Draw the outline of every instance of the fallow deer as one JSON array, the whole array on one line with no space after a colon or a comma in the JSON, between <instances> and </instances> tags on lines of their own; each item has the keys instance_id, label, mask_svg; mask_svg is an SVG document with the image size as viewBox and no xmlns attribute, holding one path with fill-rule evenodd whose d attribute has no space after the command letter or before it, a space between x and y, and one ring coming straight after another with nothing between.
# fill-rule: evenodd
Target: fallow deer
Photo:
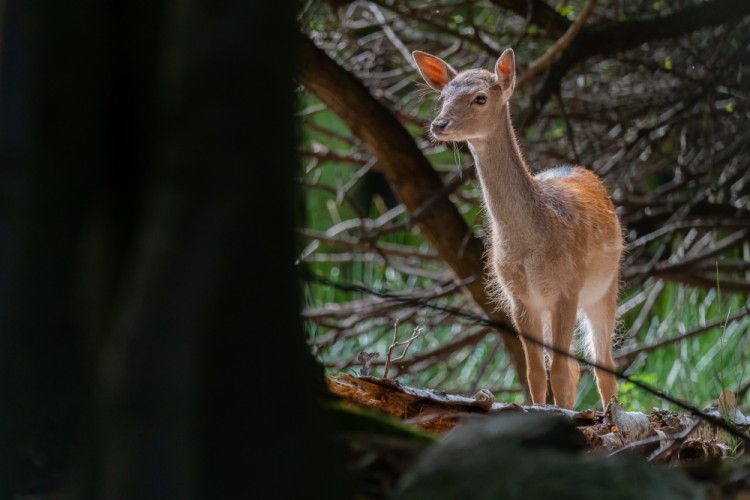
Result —
<instances>
[{"instance_id":1,"label":"fallow deer","mask_svg":"<svg viewBox=\"0 0 750 500\"><path fill-rule=\"evenodd\" d=\"M515 56L512 49L506 49L498 59L493 72L482 69L469 69L459 73L442 59L421 51L413 51L413 58L425 82L440 94L442 108L429 127L436 140L453 142L466 141L473 156L482 190L489 234L489 253L499 300L507 309L521 337L527 366L527 382L533 403L544 403L548 394L543 342L561 351L570 352L577 318L584 332L585 346L597 365L610 369L614 368L611 347L615 325L620 263L623 246L621 230L614 207L598 175L580 166L561 166L532 175L523 157L512 125L508 102L515 90ZM550 383L556 406L573 408L580 371L577 361L569 356L556 355L548 351L551 358ZM611 372L594 369L603 408L617 393L617 383Z\"/></svg>"}]
</instances>

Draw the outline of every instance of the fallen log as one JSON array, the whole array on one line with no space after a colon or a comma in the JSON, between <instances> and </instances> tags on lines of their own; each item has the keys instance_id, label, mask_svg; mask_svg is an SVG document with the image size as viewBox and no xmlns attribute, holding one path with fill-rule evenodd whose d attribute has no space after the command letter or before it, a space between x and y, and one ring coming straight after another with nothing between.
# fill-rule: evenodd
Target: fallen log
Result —
<instances>
[{"instance_id":1,"label":"fallen log","mask_svg":"<svg viewBox=\"0 0 750 500\"><path fill-rule=\"evenodd\" d=\"M651 462L700 463L736 454L738 445L735 437L696 416L655 409L649 414L626 411L614 398L604 411L585 410L576 412L551 405L522 405L498 402L489 390L481 390L473 397L450 394L432 389L417 388L404 385L394 379L341 374L327 377L328 389L348 404L356 407L375 409L433 434L444 435L463 421L504 412L557 414L570 418L584 437L589 449L615 453L625 450L631 450L648 457ZM720 398L719 407L705 408L704 413L730 421L741 431L746 433L750 428L750 420L737 409L732 392L726 391Z\"/></svg>"}]
</instances>

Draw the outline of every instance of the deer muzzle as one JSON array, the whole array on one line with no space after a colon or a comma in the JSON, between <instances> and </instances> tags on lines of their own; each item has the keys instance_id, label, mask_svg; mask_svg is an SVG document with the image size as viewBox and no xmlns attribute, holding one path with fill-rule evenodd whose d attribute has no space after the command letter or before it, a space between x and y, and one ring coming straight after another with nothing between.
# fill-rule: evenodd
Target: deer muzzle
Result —
<instances>
[{"instance_id":1,"label":"deer muzzle","mask_svg":"<svg viewBox=\"0 0 750 500\"><path fill-rule=\"evenodd\" d=\"M439 139L441 135L446 135L447 129L451 124L451 120L447 118L436 118L431 124L431 131L434 136Z\"/></svg>"}]
</instances>

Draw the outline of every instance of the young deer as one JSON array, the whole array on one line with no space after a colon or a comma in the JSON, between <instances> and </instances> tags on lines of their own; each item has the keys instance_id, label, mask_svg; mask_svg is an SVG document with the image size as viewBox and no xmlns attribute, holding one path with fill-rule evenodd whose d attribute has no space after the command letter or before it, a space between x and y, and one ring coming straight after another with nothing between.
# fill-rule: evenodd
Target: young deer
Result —
<instances>
[{"instance_id":1,"label":"young deer","mask_svg":"<svg viewBox=\"0 0 750 500\"><path fill-rule=\"evenodd\" d=\"M526 336L570 353L577 315L586 333L587 352L593 353L596 364L610 369L614 367L611 348L615 320L622 241L621 229L612 203L604 186L595 174L581 167L559 166L532 177L522 156L511 122L508 103L515 86L515 57L512 49L506 49L496 63L494 73L481 69L470 69L459 73L438 57L417 50L411 53L427 85L441 93L442 109L431 125L431 133L440 141L467 141L475 162L489 220L491 256L497 287L517 329ZM556 406L572 409L580 372L577 362L572 358L551 354L550 383ZM527 379L533 404L546 402L547 382L543 346L522 338L527 366ZM594 370L603 407L617 394L616 379L610 372Z\"/></svg>"}]
</instances>

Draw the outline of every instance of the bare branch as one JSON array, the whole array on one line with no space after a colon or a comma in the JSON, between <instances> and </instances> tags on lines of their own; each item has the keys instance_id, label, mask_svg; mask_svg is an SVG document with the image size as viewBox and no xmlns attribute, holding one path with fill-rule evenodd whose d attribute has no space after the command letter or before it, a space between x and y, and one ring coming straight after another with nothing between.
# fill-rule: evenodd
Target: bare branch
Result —
<instances>
[{"instance_id":1,"label":"bare branch","mask_svg":"<svg viewBox=\"0 0 750 500\"><path fill-rule=\"evenodd\" d=\"M583 27L595 7L597 0L588 0L586 4L577 17L574 23L570 25L566 32L540 57L529 64L525 72L519 78L516 85L519 88L523 87L527 82L546 69L559 55L564 50L570 45Z\"/></svg>"}]
</instances>

